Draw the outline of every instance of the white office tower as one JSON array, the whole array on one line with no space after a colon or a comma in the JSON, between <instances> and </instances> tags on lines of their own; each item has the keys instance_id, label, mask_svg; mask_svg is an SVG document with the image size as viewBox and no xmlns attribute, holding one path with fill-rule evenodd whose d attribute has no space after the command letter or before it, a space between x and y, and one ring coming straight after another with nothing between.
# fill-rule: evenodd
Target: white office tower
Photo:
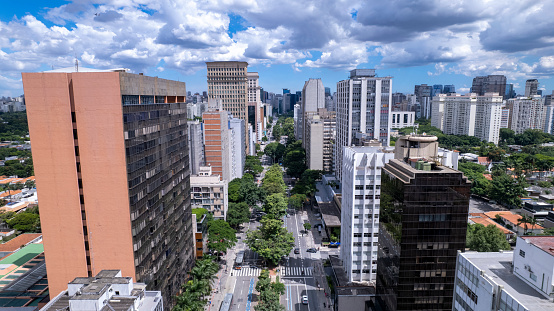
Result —
<instances>
[{"instance_id":1,"label":"white office tower","mask_svg":"<svg viewBox=\"0 0 554 311\"><path fill-rule=\"evenodd\" d=\"M501 125L502 109L502 99L504 98L496 93L487 93L483 96L473 93L465 95L453 94L449 95L445 94L441 94L433 98L432 110L431 125L441 129L445 134L454 135L465 135L478 137L480 139L497 144L499 139L499 130Z\"/></svg>"},{"instance_id":2,"label":"white office tower","mask_svg":"<svg viewBox=\"0 0 554 311\"><path fill-rule=\"evenodd\" d=\"M554 132L554 106L552 105L545 105L546 114L545 118L544 127L544 132L549 134L553 134Z\"/></svg>"},{"instance_id":3,"label":"white office tower","mask_svg":"<svg viewBox=\"0 0 554 311\"><path fill-rule=\"evenodd\" d=\"M230 163L230 177L229 182L236 178L242 178L243 174L246 156L246 141L244 135L245 132L244 127L244 120L237 118L229 117L229 148L228 148L230 155L229 154Z\"/></svg>"},{"instance_id":4,"label":"white office tower","mask_svg":"<svg viewBox=\"0 0 554 311\"><path fill-rule=\"evenodd\" d=\"M325 89L321 79L309 79L305 84L302 90L301 102L302 116L302 123L300 131L302 136L296 138L303 141L303 147L305 148L304 138L306 134L307 115L311 115L316 114L319 108L325 108Z\"/></svg>"},{"instance_id":5,"label":"white office tower","mask_svg":"<svg viewBox=\"0 0 554 311\"><path fill-rule=\"evenodd\" d=\"M506 107L508 107L510 111L509 120L509 128L517 134L521 134L528 129L538 129L543 130L546 117L546 108L544 105L544 99L539 95L528 97L520 97L506 100Z\"/></svg>"},{"instance_id":6,"label":"white office tower","mask_svg":"<svg viewBox=\"0 0 554 311\"><path fill-rule=\"evenodd\" d=\"M459 253L456 265L455 285L453 295L453 311L509 310L528 311L541 311L554 310L553 298L554 294L554 255L553 251L554 237L550 236L524 236L517 238L516 249L512 252L471 252Z\"/></svg>"},{"instance_id":7,"label":"white office tower","mask_svg":"<svg viewBox=\"0 0 554 311\"><path fill-rule=\"evenodd\" d=\"M297 140L301 140L301 135L302 125L301 127L302 120L302 116L301 105L299 104L295 104L294 109L293 120L294 118L294 129L295 137Z\"/></svg>"},{"instance_id":8,"label":"white office tower","mask_svg":"<svg viewBox=\"0 0 554 311\"><path fill-rule=\"evenodd\" d=\"M200 166L204 165L205 160L204 157L204 149L203 128L203 124L197 120L187 122L189 143L189 154L190 166L191 174L195 175L198 174Z\"/></svg>"},{"instance_id":9,"label":"white office tower","mask_svg":"<svg viewBox=\"0 0 554 311\"><path fill-rule=\"evenodd\" d=\"M341 214L341 247L340 254L349 282L375 282L376 278L378 243L381 174L382 168L390 159L394 159L394 147L382 147L376 142L376 146L358 147L344 147L343 176L342 182L343 188Z\"/></svg>"},{"instance_id":10,"label":"white office tower","mask_svg":"<svg viewBox=\"0 0 554 311\"><path fill-rule=\"evenodd\" d=\"M360 145L360 139L373 139L378 140L385 146L389 146L390 138L390 124L392 77L377 77L374 69L355 69L350 72L350 78L337 83L337 137L335 147L335 159L336 175L337 179L342 180L342 174L343 147L347 146Z\"/></svg>"}]
</instances>

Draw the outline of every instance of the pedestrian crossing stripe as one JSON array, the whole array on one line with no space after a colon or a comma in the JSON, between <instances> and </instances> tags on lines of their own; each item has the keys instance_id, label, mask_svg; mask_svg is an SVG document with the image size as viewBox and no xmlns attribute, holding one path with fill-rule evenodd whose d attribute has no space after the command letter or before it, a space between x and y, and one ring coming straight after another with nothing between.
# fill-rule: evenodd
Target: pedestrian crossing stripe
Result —
<instances>
[{"instance_id":1,"label":"pedestrian crossing stripe","mask_svg":"<svg viewBox=\"0 0 554 311\"><path fill-rule=\"evenodd\" d=\"M313 275L313 267L284 267L280 272L282 276L309 276ZM302 271L305 273L302 275Z\"/></svg>"},{"instance_id":2,"label":"pedestrian crossing stripe","mask_svg":"<svg viewBox=\"0 0 554 311\"><path fill-rule=\"evenodd\" d=\"M239 270L233 270L233 275L236 276L259 276L261 272L261 269L253 267L243 267Z\"/></svg>"}]
</instances>

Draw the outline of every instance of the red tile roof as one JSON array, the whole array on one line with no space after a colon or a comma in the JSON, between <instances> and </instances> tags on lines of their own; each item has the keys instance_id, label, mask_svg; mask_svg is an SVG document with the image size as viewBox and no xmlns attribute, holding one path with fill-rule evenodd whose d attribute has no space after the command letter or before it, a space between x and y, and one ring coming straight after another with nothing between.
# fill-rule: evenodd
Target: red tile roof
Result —
<instances>
[{"instance_id":1,"label":"red tile roof","mask_svg":"<svg viewBox=\"0 0 554 311\"><path fill-rule=\"evenodd\" d=\"M18 249L23 245L25 245L29 243L35 239L43 235L39 233L28 233L26 234L22 234L7 242L3 244L0 244L0 252L12 252Z\"/></svg>"}]
</instances>

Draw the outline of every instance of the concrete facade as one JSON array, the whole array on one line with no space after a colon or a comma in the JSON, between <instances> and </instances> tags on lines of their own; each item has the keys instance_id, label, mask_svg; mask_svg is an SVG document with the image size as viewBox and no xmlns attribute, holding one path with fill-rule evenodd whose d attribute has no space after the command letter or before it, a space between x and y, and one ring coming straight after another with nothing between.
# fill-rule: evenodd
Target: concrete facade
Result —
<instances>
[{"instance_id":1,"label":"concrete facade","mask_svg":"<svg viewBox=\"0 0 554 311\"><path fill-rule=\"evenodd\" d=\"M328 111L324 108L319 108L317 114L310 114L306 116L308 119L306 124L305 139L307 165L309 169L318 170L322 170L325 172L334 172L334 143L336 135L336 113Z\"/></svg>"},{"instance_id":2,"label":"concrete facade","mask_svg":"<svg viewBox=\"0 0 554 311\"><path fill-rule=\"evenodd\" d=\"M521 134L528 129L537 129L544 130L544 126L546 119L546 115L547 109L541 96L537 95L530 97L521 97L507 100L506 106L509 110L509 128L517 134Z\"/></svg>"},{"instance_id":3,"label":"concrete facade","mask_svg":"<svg viewBox=\"0 0 554 311\"><path fill-rule=\"evenodd\" d=\"M392 118L391 123L391 128L401 128L414 126L415 120L415 112L413 111L392 111L391 114Z\"/></svg>"},{"instance_id":4,"label":"concrete facade","mask_svg":"<svg viewBox=\"0 0 554 311\"><path fill-rule=\"evenodd\" d=\"M345 147L344 150L341 215L341 245L340 254L349 282L369 282L374 284L376 279L379 224L381 173L381 169L389 160L394 158L393 148L371 147Z\"/></svg>"},{"instance_id":5,"label":"concrete facade","mask_svg":"<svg viewBox=\"0 0 554 311\"><path fill-rule=\"evenodd\" d=\"M33 141L33 156L37 186L41 203L41 221L49 282L51 293L58 293L64 290L68 282L80 275L94 275L105 269L119 268L123 275L148 284L148 288L163 289L166 306L170 306L173 297L178 291L194 261L191 242L192 236L190 210L188 142L184 83L127 73L121 70L75 72L71 68L60 71L22 74L28 112L30 135Z\"/></svg>"},{"instance_id":6,"label":"concrete facade","mask_svg":"<svg viewBox=\"0 0 554 311\"><path fill-rule=\"evenodd\" d=\"M216 219L226 219L228 204L228 181L220 179L218 175L213 175L211 167L201 167L200 174L196 175L191 175L190 179L191 183L191 208L203 208L210 212L214 217Z\"/></svg>"},{"instance_id":7,"label":"concrete facade","mask_svg":"<svg viewBox=\"0 0 554 311\"><path fill-rule=\"evenodd\" d=\"M489 142L498 143L502 114L502 96L496 94L488 93L481 97L474 93L468 95L450 94L452 95L441 94L433 98L433 110L431 120L431 125L441 129L445 134L454 135L463 135L474 136Z\"/></svg>"},{"instance_id":8,"label":"concrete facade","mask_svg":"<svg viewBox=\"0 0 554 311\"><path fill-rule=\"evenodd\" d=\"M204 165L205 160L204 157L204 148L203 127L203 123L196 121L189 121L187 124L188 128L189 146L189 154L191 174L198 174L200 166Z\"/></svg>"},{"instance_id":9,"label":"concrete facade","mask_svg":"<svg viewBox=\"0 0 554 311\"><path fill-rule=\"evenodd\" d=\"M243 174L246 156L246 143L244 133L245 133L244 126L245 123L244 120L236 118L230 118L229 121L229 141L230 161L230 181L236 178L242 178Z\"/></svg>"},{"instance_id":10,"label":"concrete facade","mask_svg":"<svg viewBox=\"0 0 554 311\"><path fill-rule=\"evenodd\" d=\"M228 128L228 113L225 111L215 109L203 113L204 131L205 164L211 167L214 175L219 175L222 180L230 181L231 176L230 171L229 133Z\"/></svg>"},{"instance_id":11,"label":"concrete facade","mask_svg":"<svg viewBox=\"0 0 554 311\"><path fill-rule=\"evenodd\" d=\"M350 79L344 80L337 83L337 117L336 126L337 128L335 150L335 158L336 176L340 181L342 177L343 148L347 146L361 145L356 136L357 133L361 133L365 136L371 139L379 140L383 146L389 146L390 142L390 117L392 97L392 77L377 77L374 69L358 69L350 71Z\"/></svg>"},{"instance_id":12,"label":"concrete facade","mask_svg":"<svg viewBox=\"0 0 554 311\"><path fill-rule=\"evenodd\" d=\"M325 92L323 84L321 79L310 79L305 82L302 92L301 100L301 104L302 116L300 121L302 122L301 129L301 136L296 138L303 141L303 147L306 148L304 137L306 137L308 118L309 113L317 113L318 109L325 108Z\"/></svg>"}]
</instances>

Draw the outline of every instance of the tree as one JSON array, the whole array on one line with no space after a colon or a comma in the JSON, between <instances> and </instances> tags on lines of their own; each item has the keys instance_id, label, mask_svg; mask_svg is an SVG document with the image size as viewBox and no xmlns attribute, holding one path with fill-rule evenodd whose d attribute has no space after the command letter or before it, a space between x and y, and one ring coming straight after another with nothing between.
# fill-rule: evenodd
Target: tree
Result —
<instances>
[{"instance_id":1,"label":"tree","mask_svg":"<svg viewBox=\"0 0 554 311\"><path fill-rule=\"evenodd\" d=\"M304 223L303 226L306 232L308 232L311 228L312 227L310 223Z\"/></svg>"},{"instance_id":2,"label":"tree","mask_svg":"<svg viewBox=\"0 0 554 311\"><path fill-rule=\"evenodd\" d=\"M525 182L523 177L515 179L505 174L500 174L502 175L494 176L493 174L493 178L491 190L490 197L498 202L506 205L510 207L517 207L521 206L521 201L520 197L526 195L525 186Z\"/></svg>"},{"instance_id":3,"label":"tree","mask_svg":"<svg viewBox=\"0 0 554 311\"><path fill-rule=\"evenodd\" d=\"M283 221L278 219L273 219L269 217L263 217L261 221L261 226L254 231L248 232L246 242L250 249L256 252L263 258L272 262L275 266L285 256L289 254L294 245L294 238L293 234L283 227Z\"/></svg>"},{"instance_id":4,"label":"tree","mask_svg":"<svg viewBox=\"0 0 554 311\"><path fill-rule=\"evenodd\" d=\"M229 204L226 219L231 227L236 228L240 225L249 221L250 210L248 204L245 202L235 203L231 202Z\"/></svg>"},{"instance_id":5,"label":"tree","mask_svg":"<svg viewBox=\"0 0 554 311\"><path fill-rule=\"evenodd\" d=\"M259 174L263 171L263 166L262 168L261 162L257 156L246 156L245 164L244 168L244 172L253 175L253 176Z\"/></svg>"},{"instance_id":6,"label":"tree","mask_svg":"<svg viewBox=\"0 0 554 311\"><path fill-rule=\"evenodd\" d=\"M240 202L241 198L240 190L242 182L241 178L234 178L228 185L228 198L229 202Z\"/></svg>"},{"instance_id":7,"label":"tree","mask_svg":"<svg viewBox=\"0 0 554 311\"><path fill-rule=\"evenodd\" d=\"M532 231L537 224L537 223L534 217L529 216L525 215L522 215L520 219L519 217L517 224L518 226L522 224L524 225L524 235L526 235L528 230L528 225L532 225Z\"/></svg>"},{"instance_id":8,"label":"tree","mask_svg":"<svg viewBox=\"0 0 554 311\"><path fill-rule=\"evenodd\" d=\"M210 286L216 276L216 275L219 270L219 265L210 259L203 259L196 262L195 267L191 268L190 274L194 279L199 280L207 280Z\"/></svg>"},{"instance_id":9,"label":"tree","mask_svg":"<svg viewBox=\"0 0 554 311\"><path fill-rule=\"evenodd\" d=\"M286 171L288 175L299 178L306 169L306 155L304 149L300 147L300 149L293 150L289 152L284 154L283 164L287 169Z\"/></svg>"},{"instance_id":10,"label":"tree","mask_svg":"<svg viewBox=\"0 0 554 311\"><path fill-rule=\"evenodd\" d=\"M290 197L289 198L289 203L292 207L296 209L300 209L303 207L303 203L304 203L306 199L306 195L304 194L294 194Z\"/></svg>"},{"instance_id":11,"label":"tree","mask_svg":"<svg viewBox=\"0 0 554 311\"><path fill-rule=\"evenodd\" d=\"M269 195L277 193L281 193L284 194L286 190L286 186L283 177L282 171L279 165L275 164L270 167L266 173L262 182L262 188L268 196Z\"/></svg>"},{"instance_id":12,"label":"tree","mask_svg":"<svg viewBox=\"0 0 554 311\"><path fill-rule=\"evenodd\" d=\"M506 128L501 128L499 131L500 144L501 143L507 145L514 145L515 143L515 133L513 130Z\"/></svg>"},{"instance_id":13,"label":"tree","mask_svg":"<svg viewBox=\"0 0 554 311\"><path fill-rule=\"evenodd\" d=\"M480 224L472 224L468 225L466 245L472 250L480 252L497 252L501 250L507 250L511 249L511 248L507 241L505 236L499 228L494 225L490 225L486 227Z\"/></svg>"},{"instance_id":14,"label":"tree","mask_svg":"<svg viewBox=\"0 0 554 311\"><path fill-rule=\"evenodd\" d=\"M288 204L287 200L282 193L275 193L268 196L263 207L265 212L267 213L267 216L275 219L279 219L285 215L286 215L286 212Z\"/></svg>"},{"instance_id":15,"label":"tree","mask_svg":"<svg viewBox=\"0 0 554 311\"><path fill-rule=\"evenodd\" d=\"M282 157L285 151L285 146L277 142L273 142L266 145L266 146L264 150L264 154L272 159L274 163L280 160Z\"/></svg>"},{"instance_id":16,"label":"tree","mask_svg":"<svg viewBox=\"0 0 554 311\"><path fill-rule=\"evenodd\" d=\"M22 212L17 214L12 218L7 221L8 225L15 230L20 231L26 233L35 233L41 231L40 224L40 217L38 214L25 212Z\"/></svg>"},{"instance_id":17,"label":"tree","mask_svg":"<svg viewBox=\"0 0 554 311\"><path fill-rule=\"evenodd\" d=\"M234 246L237 240L236 235L236 231L230 227L229 223L225 221L220 219L221 220L214 220L208 223L208 249L219 252L226 252L230 248Z\"/></svg>"},{"instance_id":18,"label":"tree","mask_svg":"<svg viewBox=\"0 0 554 311\"><path fill-rule=\"evenodd\" d=\"M268 140L269 139L265 136L263 136L262 139L263 142L267 142Z\"/></svg>"}]
</instances>

